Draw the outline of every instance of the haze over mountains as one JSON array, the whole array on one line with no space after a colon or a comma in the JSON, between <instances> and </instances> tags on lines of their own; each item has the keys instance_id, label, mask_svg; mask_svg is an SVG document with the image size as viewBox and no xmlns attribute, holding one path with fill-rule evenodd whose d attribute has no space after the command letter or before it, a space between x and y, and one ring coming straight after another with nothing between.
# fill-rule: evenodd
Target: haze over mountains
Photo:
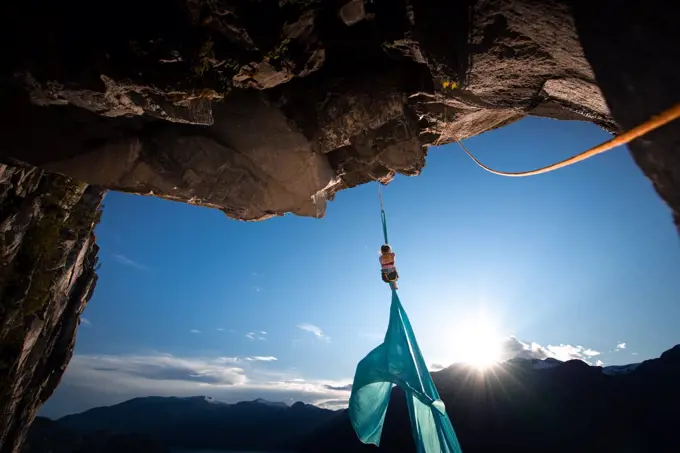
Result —
<instances>
[{"instance_id":1,"label":"haze over mountains","mask_svg":"<svg viewBox=\"0 0 680 453\"><path fill-rule=\"evenodd\" d=\"M678 444L675 434L680 395L680 344L656 358L637 364L601 368L576 360L561 362L557 360L513 359L483 372L458 364L432 374L465 453L516 452L675 452ZM145 397L60 418L56 422L41 417L34 423L24 453L52 452L57 453L104 451L132 451L160 452L176 448L267 451L296 450L305 453L357 453L376 449L358 442L345 410L333 411L298 402L292 405L260 399L232 404L221 403L206 397L177 398ZM402 390L394 388L380 450L397 453L414 451Z\"/></svg>"}]
</instances>

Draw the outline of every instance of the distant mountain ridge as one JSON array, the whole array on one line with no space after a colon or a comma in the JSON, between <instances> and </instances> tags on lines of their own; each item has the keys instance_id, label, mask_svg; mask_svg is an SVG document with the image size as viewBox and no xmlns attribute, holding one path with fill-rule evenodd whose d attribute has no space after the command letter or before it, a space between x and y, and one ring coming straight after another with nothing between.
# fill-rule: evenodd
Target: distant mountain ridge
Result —
<instances>
[{"instance_id":1,"label":"distant mountain ridge","mask_svg":"<svg viewBox=\"0 0 680 453\"><path fill-rule=\"evenodd\" d=\"M161 444L175 448L250 450L280 450L293 448L316 428L338 417L340 413L298 402L290 406L284 403L260 399L230 404L214 400L208 397L152 397L135 398L112 406L94 408L79 414L65 416L57 420L60 425L82 434L93 433L104 430L119 433L133 433L141 435Z\"/></svg>"},{"instance_id":2,"label":"distant mountain ridge","mask_svg":"<svg viewBox=\"0 0 680 453\"><path fill-rule=\"evenodd\" d=\"M530 364L530 366L537 370L551 368L564 364L566 362L553 358L539 359L517 358L513 358L503 363L503 365L516 364L522 366L522 364ZM607 366L603 367L599 366L593 366L593 368L601 368L603 374L614 375L626 374L635 370L641 363L630 363L632 364Z\"/></svg>"}]
</instances>

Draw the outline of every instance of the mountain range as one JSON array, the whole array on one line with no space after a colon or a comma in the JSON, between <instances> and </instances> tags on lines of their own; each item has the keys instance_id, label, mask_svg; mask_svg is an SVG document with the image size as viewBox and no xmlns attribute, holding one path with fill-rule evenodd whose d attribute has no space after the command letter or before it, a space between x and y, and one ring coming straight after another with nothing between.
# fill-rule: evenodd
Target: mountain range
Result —
<instances>
[{"instance_id":1,"label":"mountain range","mask_svg":"<svg viewBox=\"0 0 680 453\"><path fill-rule=\"evenodd\" d=\"M142 435L158 443L175 448L200 449L257 450L286 450L294 448L316 428L339 417L341 413L298 402L290 406L284 403L267 401L263 399L229 404L201 396L185 398L171 397L151 397L137 398L112 406L95 408L82 413L63 417L58 420L59 424L78 433L93 433L104 430L120 433L134 433Z\"/></svg>"},{"instance_id":2,"label":"mountain range","mask_svg":"<svg viewBox=\"0 0 680 453\"><path fill-rule=\"evenodd\" d=\"M528 453L599 453L612 451L628 453L668 453L680 451L680 441L675 436L680 416L680 344L653 359L637 364L601 368L576 360L561 362L557 360L514 359L481 372L464 365L455 365L432 374L465 453L517 452ZM361 444L354 433L346 410L332 411L299 402L291 406L263 400L226 404L204 397L179 398L148 397L133 399L113 406L96 408L54 421L38 418L29 432L26 453L42 453L41 445L49 446L51 436L62 445L69 446L68 436L86 436L90 446L99 435L107 438L99 444L127 442L142 451L160 451L164 448L243 450L296 450L302 453L367 453L377 448ZM379 450L389 453L412 453L414 449L403 391L394 387ZM79 450L59 450L58 453L108 451L104 449L87 449L81 440ZM138 451L131 447L125 451Z\"/></svg>"}]
</instances>

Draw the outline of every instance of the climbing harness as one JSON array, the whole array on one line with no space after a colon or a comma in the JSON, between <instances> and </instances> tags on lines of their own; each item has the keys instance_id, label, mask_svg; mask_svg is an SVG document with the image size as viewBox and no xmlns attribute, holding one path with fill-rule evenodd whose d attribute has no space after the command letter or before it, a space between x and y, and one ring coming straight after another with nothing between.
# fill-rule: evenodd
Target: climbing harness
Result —
<instances>
[{"instance_id":1,"label":"climbing harness","mask_svg":"<svg viewBox=\"0 0 680 453\"><path fill-rule=\"evenodd\" d=\"M471 154L458 138L454 137L455 141L459 144L467 155L481 168L491 173L502 176L513 177L523 177L536 175L545 173L565 167L590 158L596 155L600 154L627 143L679 118L680 118L680 103L669 109L628 131L608 141L587 150L575 156L566 159L557 163L533 170L521 172L507 172L495 170L483 164Z\"/></svg>"},{"instance_id":2,"label":"climbing harness","mask_svg":"<svg viewBox=\"0 0 680 453\"><path fill-rule=\"evenodd\" d=\"M360 441L364 443L379 446L384 422L392 390L392 385L399 385L404 391L412 427L412 433L418 453L462 453L461 447L418 345L412 327L392 281L391 283L392 295L388 328L383 342L364 357L357 366L353 382L349 404L349 414L352 425ZM387 224L380 183L378 182L382 224L385 244L388 244Z\"/></svg>"}]
</instances>

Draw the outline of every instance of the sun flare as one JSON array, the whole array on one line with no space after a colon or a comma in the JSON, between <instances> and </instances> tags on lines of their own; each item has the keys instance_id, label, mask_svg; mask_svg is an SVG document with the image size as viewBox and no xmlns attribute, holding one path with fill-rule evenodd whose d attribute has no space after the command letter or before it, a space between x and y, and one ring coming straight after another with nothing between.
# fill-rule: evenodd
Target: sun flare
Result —
<instances>
[{"instance_id":1,"label":"sun flare","mask_svg":"<svg viewBox=\"0 0 680 453\"><path fill-rule=\"evenodd\" d=\"M480 316L470 320L464 324L464 328L460 330L455 346L457 353L457 361L467 363L480 370L484 370L496 363L502 360L502 347L503 338L490 320L485 317Z\"/></svg>"}]
</instances>

